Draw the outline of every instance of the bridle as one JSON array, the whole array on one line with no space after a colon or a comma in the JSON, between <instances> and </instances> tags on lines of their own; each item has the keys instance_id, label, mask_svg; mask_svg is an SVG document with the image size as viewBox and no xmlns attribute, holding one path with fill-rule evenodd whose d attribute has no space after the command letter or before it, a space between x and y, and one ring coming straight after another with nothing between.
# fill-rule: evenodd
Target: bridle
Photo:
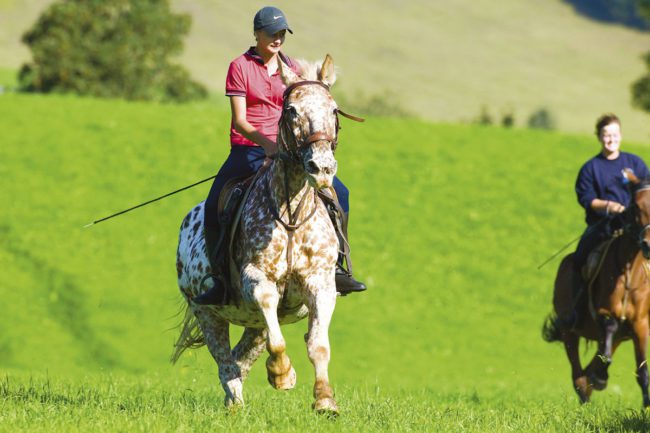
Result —
<instances>
[{"instance_id":1,"label":"bridle","mask_svg":"<svg viewBox=\"0 0 650 433\"><path fill-rule=\"evenodd\" d=\"M301 164L299 151L318 141L325 141L329 142L333 153L338 145L338 132L340 128L338 114L362 123L364 119L350 115L338 109L334 109L335 119L335 131L333 136L324 131L315 131L303 140L299 141L291 129L289 117L295 113L289 104L288 97L296 88L308 85L317 85L326 89L329 95L330 87L321 81L308 81L295 82L286 88L283 94L283 105L282 112L279 122L279 141L283 142L285 150L278 152L277 157L281 160ZM288 222L283 221L274 203L269 182L266 183L266 192L269 198L270 208L273 218L282 225L287 233L287 272L291 272L292 264L292 257L293 233L313 216L318 208L318 195L314 192L313 196L314 204L312 211L302 221L298 222L298 217L305 204L308 193L303 194L296 208L295 212L291 212L291 201L289 193L289 181L286 168L284 174L284 197L287 206ZM292 149L288 147L289 139L295 144Z\"/></svg>"},{"instance_id":2,"label":"bridle","mask_svg":"<svg viewBox=\"0 0 650 433\"><path fill-rule=\"evenodd\" d=\"M338 116L339 114L345 117L358 122L364 122L365 119L348 114L337 108L334 110L335 120L335 131L333 136L324 131L317 131L312 133L304 139L299 141L291 129L289 122L289 117L294 112L288 101L290 95L296 88L309 85L316 85L322 87L327 91L329 96L330 86L320 81L307 80L296 82L288 86L283 93L283 101L282 114L279 120L280 139L287 145L289 139L296 144L295 149L290 149L283 152L279 152L278 156L285 159L288 155L293 162L299 162L298 150L306 147L317 141L326 141L330 143L333 153L338 145L338 131L341 129Z\"/></svg>"},{"instance_id":3,"label":"bridle","mask_svg":"<svg viewBox=\"0 0 650 433\"><path fill-rule=\"evenodd\" d=\"M631 217L632 221L629 221L625 226L625 231L626 231L638 228L637 243L645 258L650 257L650 249L645 241L645 235L646 231L650 230L650 224L642 225L637 222L639 208L635 200L636 194L641 193L639 192L650 190L650 182L642 182L639 186L632 189L633 196L631 205L626 210L624 213L627 213L629 219Z\"/></svg>"}]
</instances>

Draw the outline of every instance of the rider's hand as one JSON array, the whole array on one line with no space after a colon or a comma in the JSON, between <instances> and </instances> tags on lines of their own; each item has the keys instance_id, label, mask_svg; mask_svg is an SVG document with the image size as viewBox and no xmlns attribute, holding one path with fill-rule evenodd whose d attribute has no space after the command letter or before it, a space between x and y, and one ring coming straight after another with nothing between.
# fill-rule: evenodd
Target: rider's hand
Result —
<instances>
[{"instance_id":1,"label":"rider's hand","mask_svg":"<svg viewBox=\"0 0 650 433\"><path fill-rule=\"evenodd\" d=\"M606 205L606 213L611 214L618 214L622 213L625 209L625 206L617 202L613 201L608 201Z\"/></svg>"}]
</instances>

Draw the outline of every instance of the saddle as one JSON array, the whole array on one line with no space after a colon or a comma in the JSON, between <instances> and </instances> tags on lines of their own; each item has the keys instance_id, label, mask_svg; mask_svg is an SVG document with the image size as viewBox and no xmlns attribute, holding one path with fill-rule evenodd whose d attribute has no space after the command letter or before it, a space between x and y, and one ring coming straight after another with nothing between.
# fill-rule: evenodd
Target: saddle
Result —
<instances>
[{"instance_id":1,"label":"saddle","mask_svg":"<svg viewBox=\"0 0 650 433\"><path fill-rule=\"evenodd\" d=\"M221 304L227 304L236 300L236 290L232 283L233 279L232 248L234 237L246 199L252 187L260 176L268 169L269 165L265 163L256 174L248 176L234 178L225 183L219 196L217 208L217 216L219 223L219 235L213 251L209 253L211 263L214 267L212 275L205 276L206 278L213 277L219 279L225 289L224 298Z\"/></svg>"},{"instance_id":2,"label":"saddle","mask_svg":"<svg viewBox=\"0 0 650 433\"><path fill-rule=\"evenodd\" d=\"M597 275L602 266L603 260L610 246L615 239L622 235L622 230L617 230L612 235L612 236L595 247L593 251L589 253L585 264L581 270L581 274L584 280L590 285Z\"/></svg>"}]
</instances>

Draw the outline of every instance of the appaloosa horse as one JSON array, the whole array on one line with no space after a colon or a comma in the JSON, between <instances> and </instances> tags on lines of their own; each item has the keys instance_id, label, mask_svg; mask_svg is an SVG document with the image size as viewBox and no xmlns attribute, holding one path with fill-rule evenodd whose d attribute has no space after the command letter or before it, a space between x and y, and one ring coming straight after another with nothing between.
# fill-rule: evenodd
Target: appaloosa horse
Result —
<instances>
[{"instance_id":1,"label":"appaloosa horse","mask_svg":"<svg viewBox=\"0 0 650 433\"><path fill-rule=\"evenodd\" d=\"M325 206L317 194L317 189L330 188L338 166L334 154L338 132L337 106L328 90L335 80L335 72L331 57L327 55L322 66L304 64L302 77L297 76L289 67L279 62L279 69L286 88L278 138L279 155L257 180L245 201L232 248L232 284L235 289L235 300L223 306L203 306L192 303L192 298L207 289L200 284L207 273L211 272L203 234L203 202L195 207L182 222L177 255L178 285L188 304L182 330L173 357L175 361L186 348L206 344L219 367L219 378L225 393L225 406L243 404L243 383L253 364L266 346L269 354L266 364L268 379L273 388L284 390L294 388L296 373L286 352L286 344L279 326L309 317L308 332L305 336L309 358L315 369L314 402L312 406L316 411L336 414L338 410L328 376L330 353L328 330L336 302L335 269L338 252L337 236ZM246 327L239 343L231 350L229 332L229 323Z\"/></svg>"},{"instance_id":2,"label":"appaloosa horse","mask_svg":"<svg viewBox=\"0 0 650 433\"><path fill-rule=\"evenodd\" d=\"M558 325L557 315L550 316L544 325L543 336L546 341L562 341L571 365L573 384L581 402L585 403L589 401L592 391L605 389L608 378L607 370L612 361L612 355L622 341L632 339L634 343L637 381L642 391L644 408L650 406L648 391L649 380L646 356L649 328L650 292L650 180L639 181L629 170L627 174L634 199L622 216L624 223L623 233L611 241L601 257L600 270L592 277L591 288L588 292L586 305L581 314L582 318L573 329L564 329ZM571 253L564 258L559 268L555 283L554 308L556 314L567 317L574 303L572 286L574 282L572 257ZM579 356L579 338L598 341L598 351L587 367L582 369Z\"/></svg>"}]
</instances>

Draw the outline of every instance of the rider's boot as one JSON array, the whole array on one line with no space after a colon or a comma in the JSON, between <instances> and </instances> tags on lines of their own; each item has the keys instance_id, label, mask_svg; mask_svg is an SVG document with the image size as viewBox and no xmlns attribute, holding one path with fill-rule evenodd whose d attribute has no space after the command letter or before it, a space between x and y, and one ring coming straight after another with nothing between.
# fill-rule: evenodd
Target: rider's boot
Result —
<instances>
[{"instance_id":1,"label":"rider's boot","mask_svg":"<svg viewBox=\"0 0 650 433\"><path fill-rule=\"evenodd\" d=\"M224 303L225 292L225 288L222 282L216 275L218 272L218 266L216 262L217 250L221 242L220 235L221 237L220 228L209 228L205 227L204 231L207 253L210 262L211 272L204 280L210 279L212 282L212 287L191 299L195 304L202 305L215 305Z\"/></svg>"},{"instance_id":2,"label":"rider's boot","mask_svg":"<svg viewBox=\"0 0 650 433\"><path fill-rule=\"evenodd\" d=\"M586 288L587 284L582 275L581 269L579 270L574 267L572 274L572 295L571 297L572 307L568 316L563 317L561 316L557 318L557 324L560 329L565 330L571 330L576 328L582 319L581 314L584 310L584 301L586 293Z\"/></svg>"},{"instance_id":3,"label":"rider's boot","mask_svg":"<svg viewBox=\"0 0 650 433\"><path fill-rule=\"evenodd\" d=\"M341 296L345 296L351 293L360 292L367 290L366 284L355 279L352 274L352 269L348 239L347 229L348 223L348 215L341 211L333 215L338 239L339 239L340 252L335 274L336 290ZM347 263L347 270L344 264L344 262Z\"/></svg>"}]
</instances>

